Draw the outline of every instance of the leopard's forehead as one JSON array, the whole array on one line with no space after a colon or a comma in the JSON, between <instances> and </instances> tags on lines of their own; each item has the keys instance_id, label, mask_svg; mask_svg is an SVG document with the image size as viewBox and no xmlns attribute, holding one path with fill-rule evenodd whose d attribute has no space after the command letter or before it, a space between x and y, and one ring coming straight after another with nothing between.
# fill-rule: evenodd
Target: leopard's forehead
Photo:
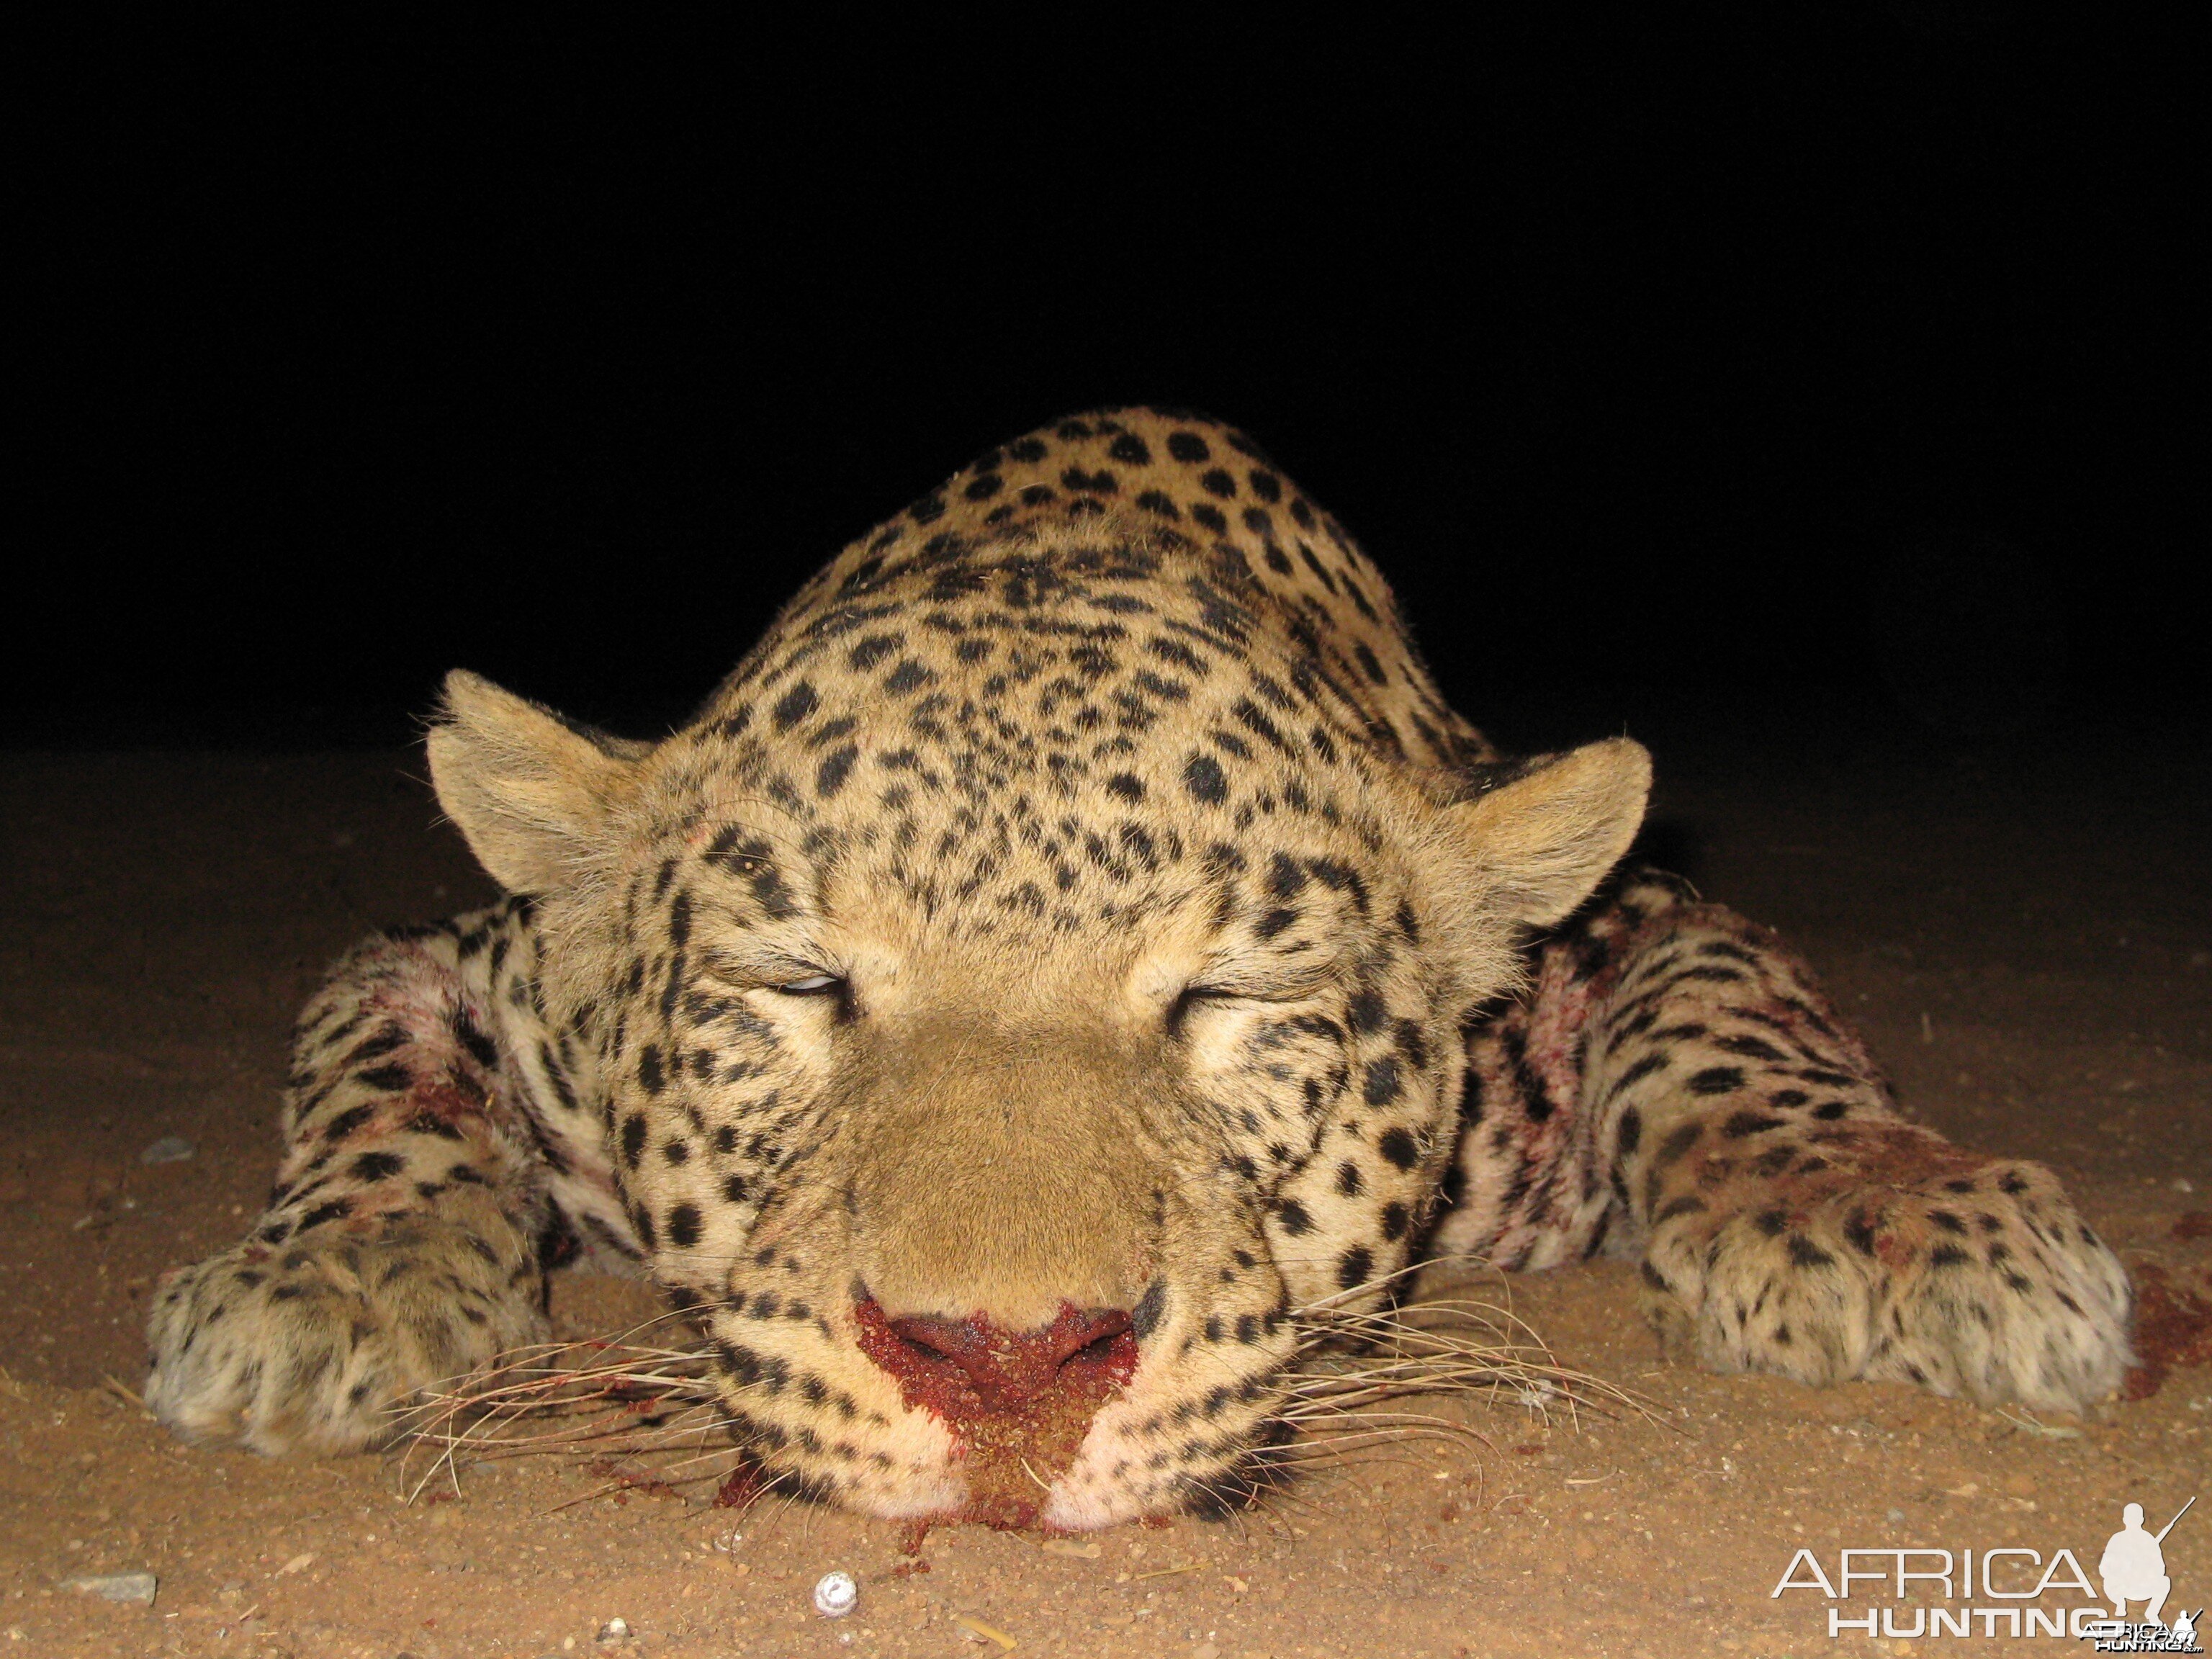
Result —
<instances>
[{"instance_id":1,"label":"leopard's forehead","mask_svg":"<svg viewBox=\"0 0 2212 1659\"><path fill-rule=\"evenodd\" d=\"M1481 738L1445 708L1399 625L1389 591L1363 554L1240 434L1218 423L1151 410L1124 410L1065 422L986 454L933 494L848 548L811 582L659 761L658 825L738 862L768 860L785 903L822 907L835 875L878 893L896 891L968 922L1024 916L1061 929L1139 920L1173 898L1255 864L1284 890L1345 886L1344 870L1380 853L1389 832L1372 787L1378 775L1486 759Z\"/></svg>"},{"instance_id":2,"label":"leopard's forehead","mask_svg":"<svg viewBox=\"0 0 2212 1659\"><path fill-rule=\"evenodd\" d=\"M784 731L806 715L827 678L945 708L949 680L1056 752L1112 754L1121 739L1157 723L1229 715L1246 742L1272 743L1258 714L1311 744L1313 720L1382 754L1418 765L1455 766L1493 757L1484 741L1443 703L1406 633L1388 585L1358 546L1236 429L1200 416L1127 408L1063 421L981 456L939 489L847 547L799 592L695 723L695 729L741 726L750 710ZM1240 684L1239 665L1278 685ZM1218 709L1204 693L1233 688Z\"/></svg>"}]
</instances>

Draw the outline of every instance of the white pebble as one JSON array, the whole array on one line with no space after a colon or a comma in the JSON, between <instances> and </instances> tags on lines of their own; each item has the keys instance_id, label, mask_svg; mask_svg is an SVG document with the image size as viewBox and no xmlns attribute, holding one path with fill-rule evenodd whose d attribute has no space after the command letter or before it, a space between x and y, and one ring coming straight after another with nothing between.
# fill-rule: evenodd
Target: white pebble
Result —
<instances>
[{"instance_id":1,"label":"white pebble","mask_svg":"<svg viewBox=\"0 0 2212 1659\"><path fill-rule=\"evenodd\" d=\"M603 1645L628 1641L632 1634L625 1619L617 1617L608 1620L597 1632L596 1640Z\"/></svg>"},{"instance_id":2,"label":"white pebble","mask_svg":"<svg viewBox=\"0 0 2212 1659\"><path fill-rule=\"evenodd\" d=\"M167 1135L156 1139L143 1148L140 1154L142 1163L149 1165L183 1161L191 1158L196 1150L192 1143L180 1136Z\"/></svg>"},{"instance_id":3,"label":"white pebble","mask_svg":"<svg viewBox=\"0 0 2212 1659\"><path fill-rule=\"evenodd\" d=\"M817 1612L826 1617L837 1618L844 1616L853 1611L857 1603L858 1586L851 1576L842 1571L832 1571L821 1578L814 1588L813 1603Z\"/></svg>"}]
</instances>

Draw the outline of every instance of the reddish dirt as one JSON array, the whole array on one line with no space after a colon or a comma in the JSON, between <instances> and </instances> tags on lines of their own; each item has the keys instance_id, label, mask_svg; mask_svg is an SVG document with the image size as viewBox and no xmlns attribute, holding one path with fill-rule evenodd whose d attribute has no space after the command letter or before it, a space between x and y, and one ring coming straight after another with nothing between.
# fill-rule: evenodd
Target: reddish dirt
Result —
<instances>
[{"instance_id":1,"label":"reddish dirt","mask_svg":"<svg viewBox=\"0 0 2212 1659\"><path fill-rule=\"evenodd\" d=\"M2175 1284L2167 1269L2154 1261L2136 1262L2132 1272L2138 1297L2135 1324L2135 1343L2138 1364L2129 1373L2120 1393L2128 1401L2147 1400L2160 1390L2174 1368L2212 1365L2212 1301L2197 1291ZM2199 1276L2212 1289L2212 1272Z\"/></svg>"},{"instance_id":2,"label":"reddish dirt","mask_svg":"<svg viewBox=\"0 0 2212 1659\"><path fill-rule=\"evenodd\" d=\"M1669 1366L1635 1318L1633 1273L1615 1263L1493 1284L1570 1364L1641 1393L1650 1413L1574 1418L1541 1400L1446 1405L1489 1443L1467 1453L1419 1446L1321 1474L1238 1517L1059 1540L968 1526L913 1531L764 1497L720 1510L550 1462L465 1467L438 1502L404 1503L390 1459L282 1463L178 1446L102 1379L141 1380L144 1299L156 1272L235 1240L267 1188L285 1027L324 963L368 925L459 908L488 892L422 789L419 759L359 755L0 757L0 1653L452 1659L606 1651L668 1656L997 1653L963 1618L1007 1632L1025 1655L1800 1656L1831 1650L1818 1594L1769 1595L1801 1546L1834 1571L1839 1547L2067 1547L2091 1565L2130 1500L2160 1523L2203 1484L2212 1394L2198 1324L2168 1340L2153 1290L2144 1346L2167 1366L2157 1392L2048 1422L1882 1385L1820 1391ZM1792 733L1723 746L1659 735L1661 846L1712 896L1778 927L1820 966L1916 1110L1961 1143L2050 1162L2145 1286L2201 1298L2212 1263L2212 930L2202 769L2169 753L2116 754L2101 744L1954 755L1897 740L1840 744ZM562 1274L556 1309L572 1334L619 1332L653 1306L634 1285ZM2201 1504L2165 1543L2178 1607L2212 1601L2212 1527ZM140 1570L160 1576L152 1607L95 1603L62 1587L75 1576ZM834 1623L811 1610L813 1581L840 1567L860 1581L859 1610ZM142 1164L140 1151L167 1134L195 1143L187 1161ZM594 1633L618 1616L635 1639L602 1650ZM2051 1639L1990 1650L2085 1651Z\"/></svg>"}]
</instances>

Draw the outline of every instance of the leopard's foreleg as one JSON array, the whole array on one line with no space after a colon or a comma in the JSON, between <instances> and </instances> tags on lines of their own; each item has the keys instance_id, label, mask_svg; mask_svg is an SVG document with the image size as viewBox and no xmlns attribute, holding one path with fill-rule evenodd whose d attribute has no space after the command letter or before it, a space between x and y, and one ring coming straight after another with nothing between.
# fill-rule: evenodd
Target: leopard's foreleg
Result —
<instances>
[{"instance_id":1,"label":"leopard's foreleg","mask_svg":"<svg viewBox=\"0 0 2212 1659\"><path fill-rule=\"evenodd\" d=\"M355 1451L390 1438L398 1407L424 1388L544 1334L541 1246L551 1219L544 1157L515 1097L514 1065L502 1052L481 961L514 916L506 906L445 927L370 938L343 958L301 1018L283 1117L286 1149L268 1208L238 1246L166 1277L150 1311L148 1402L161 1419L192 1441L236 1442L266 1454Z\"/></svg>"},{"instance_id":2,"label":"leopard's foreleg","mask_svg":"<svg viewBox=\"0 0 2212 1659\"><path fill-rule=\"evenodd\" d=\"M1462 1154L1469 1193L1439 1235L1446 1248L1482 1248L1506 1266L1539 1266L1610 1242L1641 1256L1644 1307L1669 1347L1718 1370L1773 1371L1817 1384L1856 1378L1905 1381L1981 1400L2074 1410L2110 1392L2130 1362L2130 1289L2124 1270L2042 1165L1970 1153L1901 1115L1876 1066L1802 963L1765 931L1657 878L1631 876L1618 896L1539 951L1534 994L1471 1039L1471 1069L1484 1091L1468 1136L1492 1135Z\"/></svg>"}]
</instances>

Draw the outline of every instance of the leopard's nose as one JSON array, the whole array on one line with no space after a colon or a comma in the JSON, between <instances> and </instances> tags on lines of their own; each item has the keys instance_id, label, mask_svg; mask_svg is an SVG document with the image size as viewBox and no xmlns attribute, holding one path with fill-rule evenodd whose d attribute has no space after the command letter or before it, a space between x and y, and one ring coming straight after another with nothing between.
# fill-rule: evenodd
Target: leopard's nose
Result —
<instances>
[{"instance_id":1,"label":"leopard's nose","mask_svg":"<svg viewBox=\"0 0 2212 1659\"><path fill-rule=\"evenodd\" d=\"M963 1320L916 1315L892 1316L870 1296L854 1304L860 1347L868 1358L894 1380L908 1408L927 1413L948 1429L968 1492L961 1517L1000 1528L1033 1524L1053 1480L1072 1466L1096 1416L1135 1373L1139 1356L1132 1313L1126 1310L1081 1310L1064 1301L1055 1319L1038 1329L1011 1330L979 1313Z\"/></svg>"},{"instance_id":2,"label":"leopard's nose","mask_svg":"<svg viewBox=\"0 0 2212 1659\"><path fill-rule=\"evenodd\" d=\"M1011 1332L979 1315L963 1321L922 1316L862 1317L863 1346L871 1358L944 1417L1020 1411L1058 1390L1097 1399L1133 1371L1136 1353L1130 1313L1126 1310L1083 1310L1065 1304L1052 1324L1035 1332Z\"/></svg>"}]
</instances>

